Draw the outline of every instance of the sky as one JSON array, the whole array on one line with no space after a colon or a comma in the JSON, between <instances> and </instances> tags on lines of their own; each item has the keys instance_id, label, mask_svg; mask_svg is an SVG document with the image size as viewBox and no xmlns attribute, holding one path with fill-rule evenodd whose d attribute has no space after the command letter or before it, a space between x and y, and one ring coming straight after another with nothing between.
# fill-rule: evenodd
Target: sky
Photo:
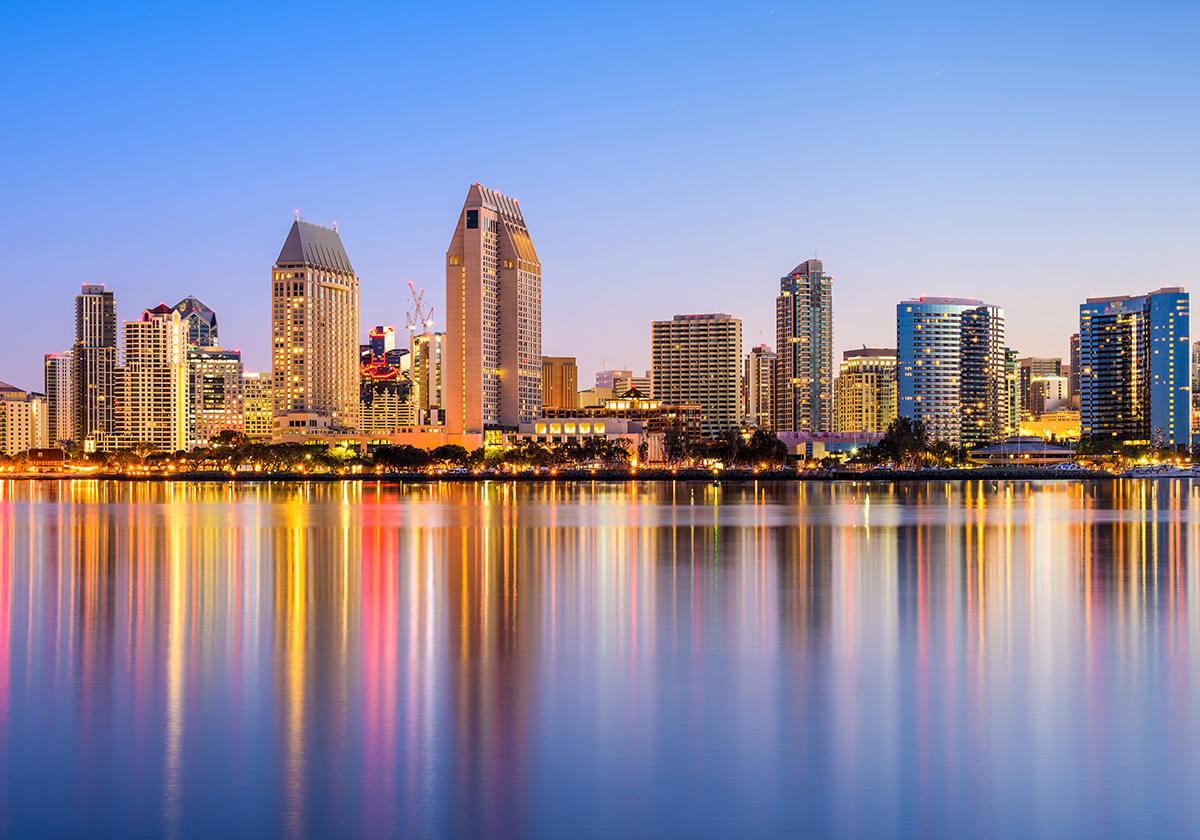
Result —
<instances>
[{"instance_id":1,"label":"sky","mask_svg":"<svg viewBox=\"0 0 1200 840\"><path fill-rule=\"evenodd\" d=\"M975 297L1005 308L1008 344L1023 355L1066 356L1084 298L1192 284L1200 256L1200 49L1200 6L1194 3L871 3L867 2L451 3L0 3L0 254L0 380L40 391L43 354L70 348L75 297L82 283L102 283L115 292L120 320L192 294L217 311L223 346L242 349L247 370L268 370L270 271L297 209L305 220L338 227L361 283L362 333L375 324L405 325L409 281L423 289L437 325L443 310L445 253L470 183L479 182L519 200L543 266L543 354L577 356L583 388L597 369L649 367L650 321L682 313L726 312L743 319L744 347L774 343L774 304L780 277L815 255L834 278L835 350L895 344L895 303L921 294Z\"/></svg>"}]
</instances>

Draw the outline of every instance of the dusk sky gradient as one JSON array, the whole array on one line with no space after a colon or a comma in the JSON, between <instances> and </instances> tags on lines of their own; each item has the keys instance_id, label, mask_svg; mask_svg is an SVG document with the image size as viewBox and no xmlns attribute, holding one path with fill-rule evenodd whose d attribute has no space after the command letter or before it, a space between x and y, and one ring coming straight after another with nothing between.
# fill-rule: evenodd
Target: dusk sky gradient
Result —
<instances>
[{"instance_id":1,"label":"dusk sky gradient","mask_svg":"<svg viewBox=\"0 0 1200 840\"><path fill-rule=\"evenodd\" d=\"M1084 298L1191 284L1199 262L1200 6L1194 3L767 3L90 4L44 2L0 5L0 275L7 300L0 320L0 380L41 391L41 355L70 348L74 299L82 283L103 283L116 293L119 319L135 319L147 307L193 294L218 312L222 344L243 350L247 370L269 370L269 273L297 208L307 221L338 226L362 288L361 325L404 325L409 280L425 290L443 324L444 255L469 185L475 181L519 199L543 265L543 352L578 357L582 388L600 367L647 369L651 320L686 312L728 312L744 320L744 346L774 342L774 302L781 275L816 254L834 277L835 349L894 345L896 301L921 294L977 297L1005 308L1009 343L1020 355L1065 355Z\"/></svg>"}]
</instances>

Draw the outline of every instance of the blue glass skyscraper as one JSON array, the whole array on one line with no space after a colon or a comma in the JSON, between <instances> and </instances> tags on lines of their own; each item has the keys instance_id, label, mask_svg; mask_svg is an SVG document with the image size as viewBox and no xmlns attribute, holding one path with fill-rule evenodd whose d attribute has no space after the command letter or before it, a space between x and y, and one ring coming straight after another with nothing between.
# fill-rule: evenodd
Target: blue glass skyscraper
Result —
<instances>
[{"instance_id":1,"label":"blue glass skyscraper","mask_svg":"<svg viewBox=\"0 0 1200 840\"><path fill-rule=\"evenodd\" d=\"M1163 288L1142 296L1125 296L1088 299L1080 308L1079 375L1082 435L1167 446L1190 445L1189 295L1181 288Z\"/></svg>"}]
</instances>

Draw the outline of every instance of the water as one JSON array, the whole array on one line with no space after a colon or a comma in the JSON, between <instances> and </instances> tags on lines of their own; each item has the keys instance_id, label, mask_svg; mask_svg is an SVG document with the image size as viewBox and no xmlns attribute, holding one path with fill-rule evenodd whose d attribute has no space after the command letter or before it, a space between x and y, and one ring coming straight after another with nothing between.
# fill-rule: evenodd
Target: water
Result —
<instances>
[{"instance_id":1,"label":"water","mask_svg":"<svg viewBox=\"0 0 1200 840\"><path fill-rule=\"evenodd\" d=\"M0 482L0 829L8 836L817 837L1185 837L1200 832L1200 488L1185 482L704 485L179 485Z\"/></svg>"}]
</instances>

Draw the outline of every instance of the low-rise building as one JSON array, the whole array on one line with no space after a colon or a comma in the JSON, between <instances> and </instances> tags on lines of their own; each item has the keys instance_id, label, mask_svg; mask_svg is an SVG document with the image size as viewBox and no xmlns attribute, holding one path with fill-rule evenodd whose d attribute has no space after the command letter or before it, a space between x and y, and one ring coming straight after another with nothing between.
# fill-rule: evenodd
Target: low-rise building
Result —
<instances>
[{"instance_id":1,"label":"low-rise building","mask_svg":"<svg viewBox=\"0 0 1200 840\"><path fill-rule=\"evenodd\" d=\"M11 456L27 452L31 449L48 447L49 439L49 416L48 405L42 395L25 391L0 381L0 453Z\"/></svg>"}]
</instances>

